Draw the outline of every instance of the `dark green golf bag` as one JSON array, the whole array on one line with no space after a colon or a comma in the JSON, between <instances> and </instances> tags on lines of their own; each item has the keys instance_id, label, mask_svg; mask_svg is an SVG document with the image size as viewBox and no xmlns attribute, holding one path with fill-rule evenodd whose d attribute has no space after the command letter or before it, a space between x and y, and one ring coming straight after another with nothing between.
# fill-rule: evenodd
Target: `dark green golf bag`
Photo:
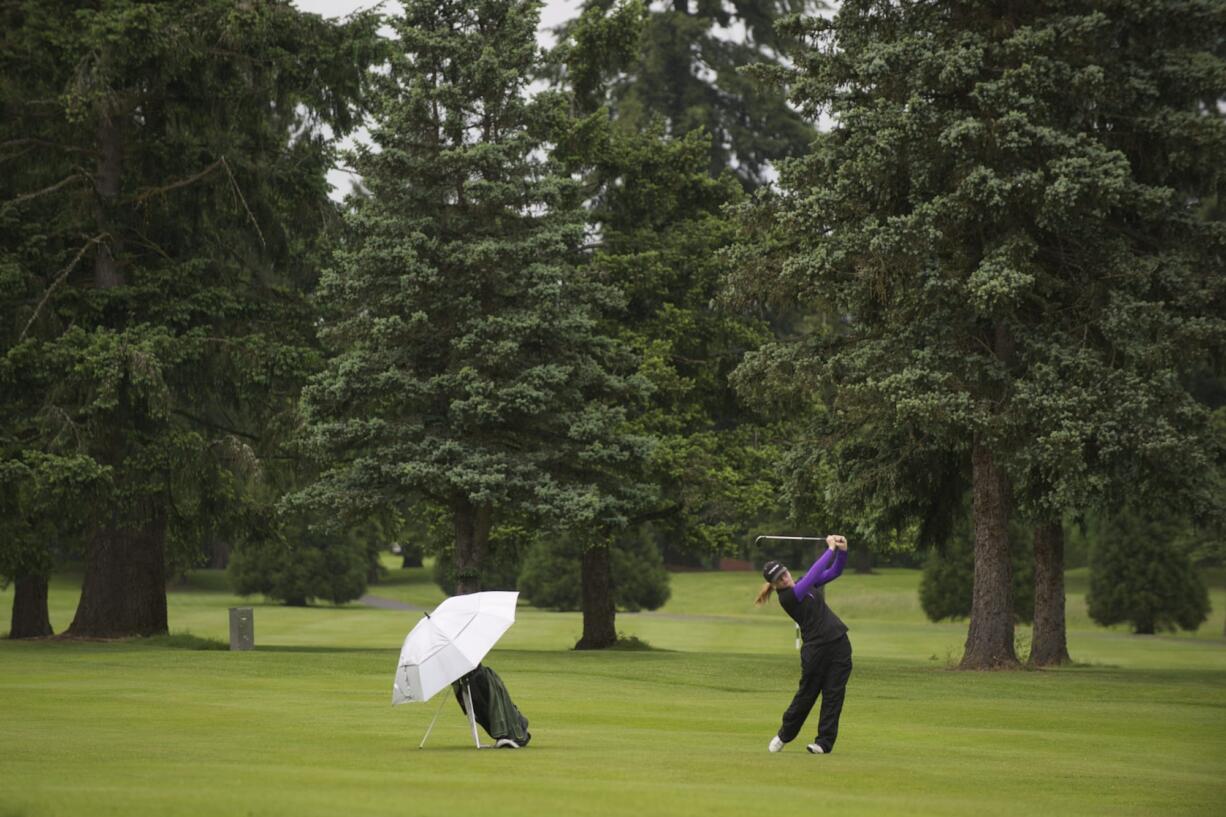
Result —
<instances>
[{"instance_id":1,"label":"dark green golf bag","mask_svg":"<svg viewBox=\"0 0 1226 817\"><path fill-rule=\"evenodd\" d=\"M527 745L531 738L528 728L528 720L516 707L500 677L491 669L482 664L451 685L462 712L467 716L463 696L464 684L470 685L475 719L494 741L502 739L513 740L522 747Z\"/></svg>"}]
</instances>

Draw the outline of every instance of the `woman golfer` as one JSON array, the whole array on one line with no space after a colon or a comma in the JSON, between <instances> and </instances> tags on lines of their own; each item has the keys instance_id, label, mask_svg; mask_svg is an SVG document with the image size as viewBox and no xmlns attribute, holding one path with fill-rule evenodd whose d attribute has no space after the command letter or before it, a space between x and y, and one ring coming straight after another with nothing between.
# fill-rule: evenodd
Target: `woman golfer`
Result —
<instances>
[{"instance_id":1,"label":"woman golfer","mask_svg":"<svg viewBox=\"0 0 1226 817\"><path fill-rule=\"evenodd\" d=\"M794 581L786 567L778 561L768 561L762 571L766 581L755 601L760 606L768 599L772 590L777 591L780 605L797 624L801 634L801 676L798 690L783 716L779 731L769 744L769 752L778 752L796 737L820 694L822 700L816 739L806 747L811 754L827 754L832 752L836 739L846 685L852 670L852 652L846 626L826 603L822 586L841 575L847 556L847 543L845 537L833 535L826 538L827 548L800 581Z\"/></svg>"}]
</instances>

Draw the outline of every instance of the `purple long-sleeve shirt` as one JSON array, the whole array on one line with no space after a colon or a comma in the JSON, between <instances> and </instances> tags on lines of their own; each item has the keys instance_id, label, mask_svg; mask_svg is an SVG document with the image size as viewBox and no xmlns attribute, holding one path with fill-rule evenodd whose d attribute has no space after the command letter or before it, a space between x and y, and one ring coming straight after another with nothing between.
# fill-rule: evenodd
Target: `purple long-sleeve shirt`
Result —
<instances>
[{"instance_id":1,"label":"purple long-sleeve shirt","mask_svg":"<svg viewBox=\"0 0 1226 817\"><path fill-rule=\"evenodd\" d=\"M804 650L811 650L836 641L846 635L848 628L827 605L823 594L814 590L840 576L847 558L845 550L829 550L818 559L801 580L793 585L793 595L781 591L778 595L780 605L797 624L805 646L802 650L802 661L806 660Z\"/></svg>"},{"instance_id":2,"label":"purple long-sleeve shirt","mask_svg":"<svg viewBox=\"0 0 1226 817\"><path fill-rule=\"evenodd\" d=\"M795 583L792 589L796 599L801 599L815 587L819 587L837 578L842 573L848 553L844 550L831 548L819 557L801 579Z\"/></svg>"}]
</instances>

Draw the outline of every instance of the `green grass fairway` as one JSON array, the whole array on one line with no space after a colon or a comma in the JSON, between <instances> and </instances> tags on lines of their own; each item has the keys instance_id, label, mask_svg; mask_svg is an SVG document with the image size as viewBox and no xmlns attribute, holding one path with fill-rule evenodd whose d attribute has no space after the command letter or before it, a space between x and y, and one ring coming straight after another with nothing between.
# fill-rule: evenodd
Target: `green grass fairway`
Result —
<instances>
[{"instance_id":1,"label":"green grass fairway","mask_svg":"<svg viewBox=\"0 0 1226 817\"><path fill-rule=\"evenodd\" d=\"M1213 617L1197 635L1142 637L1091 627L1084 617L1083 576L1070 575L1071 650L1080 665L1060 671L968 674L946 668L959 654L966 626L926 623L915 600L916 572L887 571L869 577L846 575L829 589L829 600L851 626L856 658L837 751L829 757L808 756L799 741L777 756L764 750L799 675L791 628L777 606L757 611L747 601L758 584L752 574L674 575L674 598L660 613L619 616L619 630L645 638L655 651L579 653L568 650L580 631L579 616L526 609L490 659L531 721L533 745L522 752L473 751L459 710L449 701L425 751L416 748L436 704L390 708L391 679L400 642L420 614L362 607L291 609L255 603L257 650L246 654L200 648L226 636L226 607L239 604L217 574L202 573L170 596L172 631L196 636L108 644L0 642L0 817L135 815L440 815L755 815L777 812L846 815L1226 815L1226 642L1221 636L1225 592L1217 576ZM396 571L372 594L428 606L442 597L422 571ZM52 586L52 618L58 631L68 625L78 592L71 576ZM0 594L6 618L12 590Z\"/></svg>"}]
</instances>

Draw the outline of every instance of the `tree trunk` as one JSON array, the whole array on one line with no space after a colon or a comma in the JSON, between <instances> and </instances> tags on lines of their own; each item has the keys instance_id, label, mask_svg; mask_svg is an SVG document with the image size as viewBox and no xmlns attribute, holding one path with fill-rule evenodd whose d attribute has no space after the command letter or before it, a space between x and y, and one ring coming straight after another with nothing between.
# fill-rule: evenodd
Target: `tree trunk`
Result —
<instances>
[{"instance_id":1,"label":"tree trunk","mask_svg":"<svg viewBox=\"0 0 1226 817\"><path fill-rule=\"evenodd\" d=\"M156 499L147 502L153 509L141 528L105 527L94 535L87 550L82 593L74 619L67 632L71 637L119 637L164 634L168 631L166 593L165 546L165 516L156 506Z\"/></svg>"},{"instance_id":2,"label":"tree trunk","mask_svg":"<svg viewBox=\"0 0 1226 817\"><path fill-rule=\"evenodd\" d=\"M121 248L119 239L113 228L111 208L115 206L121 190L122 172L122 134L113 111L108 107L100 111L95 134L98 155L94 180L96 195L94 208L97 228L107 238L99 243L94 265L94 283L97 288L104 289L120 286L125 282L116 260Z\"/></svg>"},{"instance_id":3,"label":"tree trunk","mask_svg":"<svg viewBox=\"0 0 1226 817\"><path fill-rule=\"evenodd\" d=\"M1035 584L1034 611L1030 663L1037 667L1057 666L1071 662L1067 647L1065 618L1064 565L1064 539L1061 520L1042 522L1036 527L1034 537L1034 580Z\"/></svg>"},{"instance_id":4,"label":"tree trunk","mask_svg":"<svg viewBox=\"0 0 1226 817\"><path fill-rule=\"evenodd\" d=\"M874 571L872 569L871 550L868 545L860 544L854 549L855 556L853 569L856 574L870 574Z\"/></svg>"},{"instance_id":5,"label":"tree trunk","mask_svg":"<svg viewBox=\"0 0 1226 817\"><path fill-rule=\"evenodd\" d=\"M422 550L419 546L406 544L402 546L402 568L419 568L423 566Z\"/></svg>"},{"instance_id":6,"label":"tree trunk","mask_svg":"<svg viewBox=\"0 0 1226 817\"><path fill-rule=\"evenodd\" d=\"M974 544L974 571L971 616L961 669L979 670L1017 667L1018 663L1014 647L1014 619L1012 593L1012 571L1007 527L1009 510L1006 479L993 460L992 453L977 439L972 457Z\"/></svg>"},{"instance_id":7,"label":"tree trunk","mask_svg":"<svg viewBox=\"0 0 1226 817\"><path fill-rule=\"evenodd\" d=\"M223 570L227 568L230 560L230 553L231 547L229 542L220 538L213 538L211 544L209 566L212 569Z\"/></svg>"},{"instance_id":8,"label":"tree trunk","mask_svg":"<svg viewBox=\"0 0 1226 817\"><path fill-rule=\"evenodd\" d=\"M15 590L12 611L10 639L39 638L51 636L53 632L49 619L47 599L48 591L48 580L46 576L22 576L15 580Z\"/></svg>"},{"instance_id":9,"label":"tree trunk","mask_svg":"<svg viewBox=\"0 0 1226 817\"><path fill-rule=\"evenodd\" d=\"M164 634L168 631L166 599L165 547L166 520L160 497L148 496L139 501L135 521L113 519L94 533L86 551L85 574L79 606L66 634L78 637L119 637ZM99 111L95 134L98 155L94 179L96 227L107 239L99 244L94 265L94 284L99 290L120 287L126 282L117 259L121 251L120 235L113 218L122 187L123 136L117 112L108 105ZM122 466L127 458L126 444L140 415L129 405L125 387L121 388L119 405L110 421L113 436L107 464Z\"/></svg>"},{"instance_id":10,"label":"tree trunk","mask_svg":"<svg viewBox=\"0 0 1226 817\"><path fill-rule=\"evenodd\" d=\"M466 498L461 498L454 508L455 536L455 553L454 564L456 576L456 595L480 592L480 570L491 528L492 509L488 504L479 506L473 504Z\"/></svg>"},{"instance_id":11,"label":"tree trunk","mask_svg":"<svg viewBox=\"0 0 1226 817\"><path fill-rule=\"evenodd\" d=\"M615 608L613 600L610 553L607 543L587 548L583 554L581 567L583 634L575 646L576 650L601 649L613 646L617 640L615 624Z\"/></svg>"}]
</instances>

